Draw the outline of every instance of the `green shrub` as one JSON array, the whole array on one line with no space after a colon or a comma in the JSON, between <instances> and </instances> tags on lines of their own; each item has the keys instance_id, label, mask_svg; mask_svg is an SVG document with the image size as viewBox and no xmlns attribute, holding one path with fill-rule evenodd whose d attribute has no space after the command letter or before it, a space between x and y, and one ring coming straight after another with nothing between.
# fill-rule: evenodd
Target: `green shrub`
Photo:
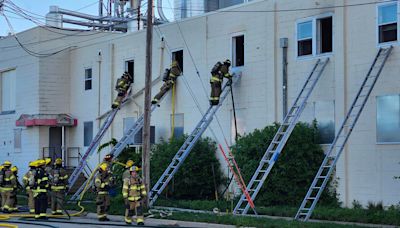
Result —
<instances>
[{"instance_id":1,"label":"green shrub","mask_svg":"<svg viewBox=\"0 0 400 228\"><path fill-rule=\"evenodd\" d=\"M189 199L193 200L200 199L213 199L215 196L215 190L224 180L223 175L220 168L220 164L216 157L216 143L209 138L200 138L185 161L168 185L164 192L160 197L172 197L176 199ZM151 182L153 186L166 169L179 149L183 144L187 136L184 136L179 138L169 140L168 142L163 140L152 148L151 163ZM216 186L213 184L215 179Z\"/></svg>"},{"instance_id":2,"label":"green shrub","mask_svg":"<svg viewBox=\"0 0 400 228\"><path fill-rule=\"evenodd\" d=\"M260 206L264 205L290 205L299 206L325 156L323 151L319 145L315 143L317 136L316 122L312 125L304 123L298 123L292 133L285 147L263 186L260 191L257 197L256 204ZM239 165L246 184L250 180L267 148L279 127L278 123L266 127L261 130L257 129L253 132L240 137L237 142L232 148L235 158ZM338 203L335 192L330 192L327 188L321 198L321 203L337 206Z\"/></svg>"}]
</instances>

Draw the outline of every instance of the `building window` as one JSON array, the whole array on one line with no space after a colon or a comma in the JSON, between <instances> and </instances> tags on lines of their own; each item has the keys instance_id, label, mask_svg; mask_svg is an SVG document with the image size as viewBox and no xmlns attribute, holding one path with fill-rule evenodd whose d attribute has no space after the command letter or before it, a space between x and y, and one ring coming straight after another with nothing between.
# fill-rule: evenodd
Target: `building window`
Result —
<instances>
[{"instance_id":1,"label":"building window","mask_svg":"<svg viewBox=\"0 0 400 228\"><path fill-rule=\"evenodd\" d=\"M333 50L333 16L319 16L305 21L303 20L297 23L297 57L306 56L317 55L327 53L331 53Z\"/></svg>"},{"instance_id":2,"label":"building window","mask_svg":"<svg viewBox=\"0 0 400 228\"><path fill-rule=\"evenodd\" d=\"M177 114L173 115L170 116L171 122L171 129L173 132L173 136L174 138L178 138L182 136L184 133L184 115L182 112L181 114Z\"/></svg>"},{"instance_id":3,"label":"building window","mask_svg":"<svg viewBox=\"0 0 400 228\"><path fill-rule=\"evenodd\" d=\"M312 34L312 21L306 21L308 22L299 23L297 26L297 34L298 52L298 56L301 56L310 55L313 53L312 50L312 39L313 35Z\"/></svg>"},{"instance_id":4,"label":"building window","mask_svg":"<svg viewBox=\"0 0 400 228\"><path fill-rule=\"evenodd\" d=\"M93 122L84 122L84 145L85 147L89 146L93 138Z\"/></svg>"},{"instance_id":5,"label":"building window","mask_svg":"<svg viewBox=\"0 0 400 228\"><path fill-rule=\"evenodd\" d=\"M237 67L244 66L244 35L242 35L238 36L232 37L232 65L233 67Z\"/></svg>"},{"instance_id":6,"label":"building window","mask_svg":"<svg viewBox=\"0 0 400 228\"><path fill-rule=\"evenodd\" d=\"M21 135L22 129L14 129L14 148L15 152L21 152Z\"/></svg>"},{"instance_id":7,"label":"building window","mask_svg":"<svg viewBox=\"0 0 400 228\"><path fill-rule=\"evenodd\" d=\"M126 73L127 71L132 77L133 78L132 83L134 82L134 60L127 60L129 61L125 61L125 65L124 69Z\"/></svg>"},{"instance_id":8,"label":"building window","mask_svg":"<svg viewBox=\"0 0 400 228\"><path fill-rule=\"evenodd\" d=\"M86 69L85 70L85 91L87 90L91 90L92 88L92 69L90 68Z\"/></svg>"},{"instance_id":9,"label":"building window","mask_svg":"<svg viewBox=\"0 0 400 228\"><path fill-rule=\"evenodd\" d=\"M377 124L376 122L377 128L377 143L400 143L400 95L387 95L385 96L378 96L377 99Z\"/></svg>"},{"instance_id":10,"label":"building window","mask_svg":"<svg viewBox=\"0 0 400 228\"><path fill-rule=\"evenodd\" d=\"M183 50L179 50L179 51L172 52L172 61L177 61L178 63L179 69L180 67L181 72L183 72Z\"/></svg>"},{"instance_id":11,"label":"building window","mask_svg":"<svg viewBox=\"0 0 400 228\"><path fill-rule=\"evenodd\" d=\"M378 8L378 35L379 43L383 43L388 42L397 41L397 3L391 3L389 4L379 5Z\"/></svg>"},{"instance_id":12,"label":"building window","mask_svg":"<svg viewBox=\"0 0 400 228\"><path fill-rule=\"evenodd\" d=\"M1 72L0 75L0 90L1 88L0 95L1 97L0 102L1 100L0 109L1 107L0 112L4 112L15 111L16 105L16 70L11 70L9 71Z\"/></svg>"},{"instance_id":13,"label":"building window","mask_svg":"<svg viewBox=\"0 0 400 228\"><path fill-rule=\"evenodd\" d=\"M130 145L140 145L143 143L142 140L142 136L143 132L141 128L134 136L130 138L127 144ZM128 117L123 119L123 126L124 134L126 134L134 125L136 121L136 118L132 117ZM153 144L155 143L155 126L150 126L150 143Z\"/></svg>"}]
</instances>

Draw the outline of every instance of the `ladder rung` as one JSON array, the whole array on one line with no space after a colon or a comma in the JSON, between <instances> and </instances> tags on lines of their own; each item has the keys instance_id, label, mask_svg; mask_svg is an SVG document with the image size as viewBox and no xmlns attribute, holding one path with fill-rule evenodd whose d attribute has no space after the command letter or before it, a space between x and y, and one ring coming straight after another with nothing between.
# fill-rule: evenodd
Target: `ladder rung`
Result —
<instances>
[{"instance_id":1,"label":"ladder rung","mask_svg":"<svg viewBox=\"0 0 400 228\"><path fill-rule=\"evenodd\" d=\"M270 143L275 144L279 144L281 142L279 141L273 141Z\"/></svg>"},{"instance_id":2,"label":"ladder rung","mask_svg":"<svg viewBox=\"0 0 400 228\"><path fill-rule=\"evenodd\" d=\"M327 176L319 176L316 178L321 179L326 179Z\"/></svg>"},{"instance_id":3,"label":"ladder rung","mask_svg":"<svg viewBox=\"0 0 400 228\"><path fill-rule=\"evenodd\" d=\"M315 197L309 197L306 199L311 200L315 200L317 198Z\"/></svg>"},{"instance_id":4,"label":"ladder rung","mask_svg":"<svg viewBox=\"0 0 400 228\"><path fill-rule=\"evenodd\" d=\"M305 216L309 214L307 213L299 213L299 215L304 215Z\"/></svg>"},{"instance_id":5,"label":"ladder rung","mask_svg":"<svg viewBox=\"0 0 400 228\"><path fill-rule=\"evenodd\" d=\"M333 167L329 165L327 166L323 166L323 168L329 168Z\"/></svg>"},{"instance_id":6,"label":"ladder rung","mask_svg":"<svg viewBox=\"0 0 400 228\"><path fill-rule=\"evenodd\" d=\"M321 187L312 187L312 189L321 189Z\"/></svg>"}]
</instances>

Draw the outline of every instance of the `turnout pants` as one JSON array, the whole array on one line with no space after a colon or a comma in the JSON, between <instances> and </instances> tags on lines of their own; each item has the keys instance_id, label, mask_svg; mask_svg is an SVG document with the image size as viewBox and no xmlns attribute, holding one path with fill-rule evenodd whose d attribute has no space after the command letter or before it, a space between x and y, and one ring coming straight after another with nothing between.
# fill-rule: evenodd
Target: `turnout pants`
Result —
<instances>
[{"instance_id":1,"label":"turnout pants","mask_svg":"<svg viewBox=\"0 0 400 228\"><path fill-rule=\"evenodd\" d=\"M118 94L113 103L112 106L113 109L118 108L121 104L124 97L125 97L126 91L120 90L119 89Z\"/></svg>"},{"instance_id":2,"label":"turnout pants","mask_svg":"<svg viewBox=\"0 0 400 228\"><path fill-rule=\"evenodd\" d=\"M3 211L6 201L6 194L4 190L2 188L0 193L1 195L1 208Z\"/></svg>"},{"instance_id":3,"label":"turnout pants","mask_svg":"<svg viewBox=\"0 0 400 228\"><path fill-rule=\"evenodd\" d=\"M165 82L164 83L160 89L160 90L155 96L153 99L153 103L158 103L163 96L173 87L174 83L174 81L170 80L169 80Z\"/></svg>"},{"instance_id":4,"label":"turnout pants","mask_svg":"<svg viewBox=\"0 0 400 228\"><path fill-rule=\"evenodd\" d=\"M132 216L136 215L136 222L139 223L144 223L143 208L140 202L132 201L125 200L125 204L126 208L125 213L125 222L128 223L132 223Z\"/></svg>"},{"instance_id":5,"label":"turnout pants","mask_svg":"<svg viewBox=\"0 0 400 228\"><path fill-rule=\"evenodd\" d=\"M102 218L107 217L107 213L109 209L110 203L110 197L107 192L107 194L98 194L96 198L97 212L97 213L99 219Z\"/></svg>"},{"instance_id":6,"label":"turnout pants","mask_svg":"<svg viewBox=\"0 0 400 228\"><path fill-rule=\"evenodd\" d=\"M63 204L64 194L64 190L60 190L56 191L53 190L51 197L51 206L52 214L62 214L63 212Z\"/></svg>"},{"instance_id":7,"label":"turnout pants","mask_svg":"<svg viewBox=\"0 0 400 228\"><path fill-rule=\"evenodd\" d=\"M219 98L222 91L221 84L221 82L211 82L211 87L210 104L213 105L218 105L219 103Z\"/></svg>"},{"instance_id":8,"label":"turnout pants","mask_svg":"<svg viewBox=\"0 0 400 228\"><path fill-rule=\"evenodd\" d=\"M3 209L6 212L12 212L17 210L16 205L16 192L12 190L10 191L5 191L5 203Z\"/></svg>"},{"instance_id":9,"label":"turnout pants","mask_svg":"<svg viewBox=\"0 0 400 228\"><path fill-rule=\"evenodd\" d=\"M47 193L45 192L41 192L37 194L38 195L34 198L35 200L35 218L41 218L46 217L46 212L48 204L48 200Z\"/></svg>"},{"instance_id":10,"label":"turnout pants","mask_svg":"<svg viewBox=\"0 0 400 228\"><path fill-rule=\"evenodd\" d=\"M34 199L33 192L31 189L27 189L28 203L29 211L31 214L35 213L35 203Z\"/></svg>"}]
</instances>

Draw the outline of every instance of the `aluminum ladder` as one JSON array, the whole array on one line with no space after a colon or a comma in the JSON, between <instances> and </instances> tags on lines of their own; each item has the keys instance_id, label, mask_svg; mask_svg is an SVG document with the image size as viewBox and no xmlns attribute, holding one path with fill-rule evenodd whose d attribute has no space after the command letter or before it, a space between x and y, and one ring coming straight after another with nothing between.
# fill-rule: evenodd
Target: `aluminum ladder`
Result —
<instances>
[{"instance_id":1,"label":"aluminum ladder","mask_svg":"<svg viewBox=\"0 0 400 228\"><path fill-rule=\"evenodd\" d=\"M134 124L124 135L119 141L113 148L110 152L114 157L114 159L118 157L128 144L131 139L142 129L144 122L144 114L142 114ZM86 185L87 181L87 179L78 190L74 194L71 198L71 200L77 200L84 189L85 184ZM151 112L152 112L159 106L156 104L152 104L151 108Z\"/></svg>"},{"instance_id":2,"label":"aluminum ladder","mask_svg":"<svg viewBox=\"0 0 400 228\"><path fill-rule=\"evenodd\" d=\"M350 135L353 130L366 103L376 83L389 56L392 51L393 47L386 48L381 48L377 54L350 108L334 140L330 146L328 151L301 205L295 217L296 220L307 221L310 217L321 195L327 184L329 179Z\"/></svg>"},{"instance_id":3,"label":"aluminum ladder","mask_svg":"<svg viewBox=\"0 0 400 228\"><path fill-rule=\"evenodd\" d=\"M299 118L305 107L308 99L329 61L329 57L324 60L318 59L307 78L302 88L289 111L285 117L283 122L276 133L262 158L246 189L251 196L252 201L254 201L256 197L277 160L285 145L299 119ZM235 214L246 214L251 206L243 193L233 212Z\"/></svg>"},{"instance_id":4,"label":"aluminum ladder","mask_svg":"<svg viewBox=\"0 0 400 228\"><path fill-rule=\"evenodd\" d=\"M199 122L195 128L178 151L167 168L157 182L152 188L150 192L149 197L150 202L149 205L152 206L173 177L185 160L198 140L209 125L212 121L215 114L221 106L223 102L230 92L232 88L225 83L221 94L219 104L214 106L210 106ZM239 76L234 75L232 82L233 86L238 80Z\"/></svg>"}]
</instances>

